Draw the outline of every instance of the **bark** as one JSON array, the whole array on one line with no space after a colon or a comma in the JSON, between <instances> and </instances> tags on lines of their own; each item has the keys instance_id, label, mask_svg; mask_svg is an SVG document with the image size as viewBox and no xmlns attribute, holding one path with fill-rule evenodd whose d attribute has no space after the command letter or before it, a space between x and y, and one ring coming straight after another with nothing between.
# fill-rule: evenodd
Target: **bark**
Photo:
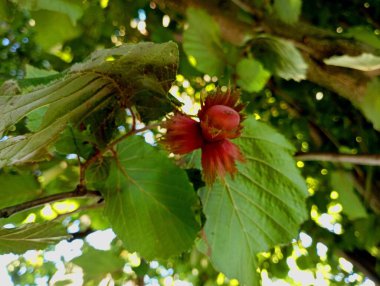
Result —
<instances>
[{"instance_id":1,"label":"bark","mask_svg":"<svg viewBox=\"0 0 380 286\"><path fill-rule=\"evenodd\" d=\"M44 197L21 203L20 204L7 207L0 209L0 218L7 218L17 213L31 209L37 207L42 206L48 203L52 203L63 200L71 198L88 198L92 197L97 199L98 203L103 199L99 191L94 191L85 189L81 187L77 187L74 191L68 192L59 193Z\"/></svg>"},{"instance_id":2,"label":"bark","mask_svg":"<svg viewBox=\"0 0 380 286\"><path fill-rule=\"evenodd\" d=\"M239 46L244 45L245 41L259 32L263 32L292 41L301 51L309 67L307 75L307 79L312 82L328 89L346 98L355 104L365 96L367 84L371 79L379 74L379 70L367 72L346 68L324 65L323 59L328 58L334 55L345 55L357 56L363 53L371 53L376 55L380 55L380 51L372 47L351 38L347 38L334 32L319 28L304 22L300 22L293 25L288 25L273 18L265 16L263 12L250 6L249 2L245 2L241 0L232 0L231 2L221 1L183 0L154 0L163 10L175 11L180 14L184 15L188 7L200 8L206 10L216 21L219 24L222 38L231 43ZM237 16L240 9L250 13L255 21L253 24L246 23Z\"/></svg>"},{"instance_id":3,"label":"bark","mask_svg":"<svg viewBox=\"0 0 380 286\"><path fill-rule=\"evenodd\" d=\"M380 278L376 270L376 265L377 259L369 253L367 251L358 249L355 249L351 251L346 251L341 253L337 253L339 254L348 260L364 274L376 284L374 285L380 285Z\"/></svg>"},{"instance_id":4,"label":"bark","mask_svg":"<svg viewBox=\"0 0 380 286\"><path fill-rule=\"evenodd\" d=\"M304 161L324 161L342 163L349 163L361 165L376 166L380 166L380 154L373 154L359 155L349 154L327 153L297 153L295 157L296 159Z\"/></svg>"}]
</instances>

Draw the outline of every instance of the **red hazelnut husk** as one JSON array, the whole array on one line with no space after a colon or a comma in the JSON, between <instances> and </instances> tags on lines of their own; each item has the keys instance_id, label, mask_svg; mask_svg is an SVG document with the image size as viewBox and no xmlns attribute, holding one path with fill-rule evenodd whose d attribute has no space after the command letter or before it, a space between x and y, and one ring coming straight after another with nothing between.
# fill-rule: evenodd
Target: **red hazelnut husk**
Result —
<instances>
[{"instance_id":1,"label":"red hazelnut husk","mask_svg":"<svg viewBox=\"0 0 380 286\"><path fill-rule=\"evenodd\" d=\"M166 124L167 132L163 141L170 152L177 154L185 154L195 150L201 147L202 153L202 162L203 176L207 185L212 185L217 177L223 179L227 173L233 175L237 170L235 161L245 161L238 147L229 140L240 136L242 127L241 123L244 118L241 112L244 108L243 104L239 103L239 94L230 90L223 92L218 89L215 94L209 95L202 104L200 111L198 112L199 122L186 115L180 114L176 114L167 120Z\"/></svg>"},{"instance_id":2,"label":"red hazelnut husk","mask_svg":"<svg viewBox=\"0 0 380 286\"><path fill-rule=\"evenodd\" d=\"M197 149L202 147L203 143L202 131L199 123L193 119L185 115L179 114L175 114L166 122L165 126L167 129L163 142L168 148L170 152L177 154L185 154L193 151Z\"/></svg>"},{"instance_id":3,"label":"red hazelnut husk","mask_svg":"<svg viewBox=\"0 0 380 286\"><path fill-rule=\"evenodd\" d=\"M202 133L205 139L212 142L228 138L235 138L239 136L240 132L240 116L238 112L231 108L227 106L223 105L214 105L205 112L203 120L201 122Z\"/></svg>"},{"instance_id":4,"label":"red hazelnut husk","mask_svg":"<svg viewBox=\"0 0 380 286\"><path fill-rule=\"evenodd\" d=\"M202 164L204 180L207 185L212 185L215 180L217 176L223 179L227 173L233 175L237 170L236 166L235 161L244 161L244 158L237 146L227 139L205 143L202 148Z\"/></svg>"}]
</instances>

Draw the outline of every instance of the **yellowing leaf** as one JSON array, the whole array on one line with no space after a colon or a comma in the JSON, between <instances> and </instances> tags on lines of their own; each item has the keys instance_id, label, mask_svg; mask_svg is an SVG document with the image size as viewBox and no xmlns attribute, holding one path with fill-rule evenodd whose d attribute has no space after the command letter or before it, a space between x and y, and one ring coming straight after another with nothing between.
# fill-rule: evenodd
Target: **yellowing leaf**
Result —
<instances>
[{"instance_id":1,"label":"yellowing leaf","mask_svg":"<svg viewBox=\"0 0 380 286\"><path fill-rule=\"evenodd\" d=\"M364 71L371 71L376 70L380 68L380 57L374 55L372 54L364 53L359 56L350 56L346 55L340 56L334 56L330 58L324 60L324 63L330 65L345 67L359 70Z\"/></svg>"}]
</instances>

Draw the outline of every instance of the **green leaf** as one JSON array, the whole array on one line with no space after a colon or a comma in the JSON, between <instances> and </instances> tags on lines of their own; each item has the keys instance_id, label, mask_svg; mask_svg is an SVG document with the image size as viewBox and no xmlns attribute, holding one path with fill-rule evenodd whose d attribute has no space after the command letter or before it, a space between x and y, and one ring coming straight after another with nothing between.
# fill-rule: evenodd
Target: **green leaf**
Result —
<instances>
[{"instance_id":1,"label":"green leaf","mask_svg":"<svg viewBox=\"0 0 380 286\"><path fill-rule=\"evenodd\" d=\"M31 12L32 16L36 23L34 28L36 33L35 40L44 50L48 51L57 44L61 44L76 37L80 35L81 32L79 27L75 27L70 19L67 15L57 12L44 10L40 10Z\"/></svg>"},{"instance_id":2,"label":"green leaf","mask_svg":"<svg viewBox=\"0 0 380 286\"><path fill-rule=\"evenodd\" d=\"M371 122L376 130L380 131L380 99L379 95L380 85L380 78L375 78L370 81L367 86L367 90L365 96L361 100L356 102L356 104L363 113L366 118Z\"/></svg>"},{"instance_id":3,"label":"green leaf","mask_svg":"<svg viewBox=\"0 0 380 286\"><path fill-rule=\"evenodd\" d=\"M206 223L204 228L206 249L205 249L216 269L223 272L231 278L237 278L242 285L252 285L257 284L256 269L256 254L267 250L276 245L289 242L296 237L301 223L307 218L307 210L305 202L307 195L306 185L295 165L292 155L294 148L283 136L264 123L249 118L244 124L244 131L241 137L234 141L240 148L245 157L246 162L238 165L238 171L233 178L227 177L224 184L218 183L209 188L203 190L201 197L206 217Z\"/></svg>"},{"instance_id":4,"label":"green leaf","mask_svg":"<svg viewBox=\"0 0 380 286\"><path fill-rule=\"evenodd\" d=\"M8 22L10 17L11 17L11 13L10 13L13 7L10 5L12 4L7 1L0 1L0 21L4 22Z\"/></svg>"},{"instance_id":5,"label":"green leaf","mask_svg":"<svg viewBox=\"0 0 380 286\"><path fill-rule=\"evenodd\" d=\"M81 215L86 215L90 218L91 224L91 229L98 230L103 230L107 229L111 227L106 217L105 217L103 208L99 208L95 209L85 210L79 213L79 217Z\"/></svg>"},{"instance_id":6,"label":"green leaf","mask_svg":"<svg viewBox=\"0 0 380 286\"><path fill-rule=\"evenodd\" d=\"M69 285L74 283L75 282L71 279L65 279L63 280L59 280L54 283L54 286L64 286Z\"/></svg>"},{"instance_id":7,"label":"green leaf","mask_svg":"<svg viewBox=\"0 0 380 286\"><path fill-rule=\"evenodd\" d=\"M109 174L110 168L110 161L112 161L108 158L99 158L101 159L94 162L94 163L90 165L86 171L86 183L89 188L98 189L102 189L104 185L104 183L107 178Z\"/></svg>"},{"instance_id":8,"label":"green leaf","mask_svg":"<svg viewBox=\"0 0 380 286\"><path fill-rule=\"evenodd\" d=\"M75 25L77 20L82 17L83 11L81 5L69 0L53 0L55 1L47 0L15 0L16 3L22 8L30 10L45 10L59 12L67 15L70 19L73 25Z\"/></svg>"},{"instance_id":9,"label":"green leaf","mask_svg":"<svg viewBox=\"0 0 380 286\"><path fill-rule=\"evenodd\" d=\"M353 26L355 27L348 28L345 34L347 36L352 37L358 40L374 47L375 48L380 49L380 38L377 34L376 35L374 30L369 28L365 26Z\"/></svg>"},{"instance_id":10,"label":"green leaf","mask_svg":"<svg viewBox=\"0 0 380 286\"><path fill-rule=\"evenodd\" d=\"M48 85L60 79L62 79L66 76L66 72L58 73L53 73L52 71L38 70L34 69L31 74L31 76L37 76L35 77L28 77L28 75L23 79L17 81L17 82L23 93L27 93L40 88ZM6 95L10 95L12 94L4 93L2 94ZM43 76L42 76L43 72L47 75ZM25 71L28 72L28 69ZM47 74L48 72L50 75Z\"/></svg>"},{"instance_id":11,"label":"green leaf","mask_svg":"<svg viewBox=\"0 0 380 286\"><path fill-rule=\"evenodd\" d=\"M125 262L122 258L112 251L107 251L97 250L92 247L87 247L82 255L72 260L73 263L78 265L83 269L84 277L84 282L86 283L91 281L98 282L104 278L105 278L108 273L112 274L116 272L122 272L123 267Z\"/></svg>"},{"instance_id":12,"label":"green leaf","mask_svg":"<svg viewBox=\"0 0 380 286\"><path fill-rule=\"evenodd\" d=\"M274 10L278 18L282 21L289 24L292 24L297 22L301 13L302 4L302 0L275 0L274 3Z\"/></svg>"},{"instance_id":13,"label":"green leaf","mask_svg":"<svg viewBox=\"0 0 380 286\"><path fill-rule=\"evenodd\" d=\"M256 38L253 42L253 52L255 56L264 65L265 69L269 70L271 73L287 80L292 79L296 81L300 81L306 79L307 65L299 51L294 46L291 42L271 36L264 35Z\"/></svg>"},{"instance_id":14,"label":"green leaf","mask_svg":"<svg viewBox=\"0 0 380 286\"><path fill-rule=\"evenodd\" d=\"M52 70L48 70L40 69L30 65L26 65L26 74L25 78L34 78L45 77L58 74L58 72Z\"/></svg>"},{"instance_id":15,"label":"green leaf","mask_svg":"<svg viewBox=\"0 0 380 286\"><path fill-rule=\"evenodd\" d=\"M184 31L183 47L190 60L199 71L212 75L220 75L223 73L225 66L225 57L220 37L220 32L219 27L212 17L204 11L199 9L189 8L187 11L187 17L189 26L187 30Z\"/></svg>"},{"instance_id":16,"label":"green leaf","mask_svg":"<svg viewBox=\"0 0 380 286\"><path fill-rule=\"evenodd\" d=\"M240 87L245 90L249 92L257 92L263 89L270 77L270 73L266 70L264 68L261 63L256 60L252 59L243 59L237 63L237 72L238 78L237 82Z\"/></svg>"},{"instance_id":17,"label":"green leaf","mask_svg":"<svg viewBox=\"0 0 380 286\"><path fill-rule=\"evenodd\" d=\"M27 119L26 126L29 130L33 132L37 132L42 124L42 121L45 114L48 109L48 106L41 106L41 107L34 110L28 114Z\"/></svg>"},{"instance_id":18,"label":"green leaf","mask_svg":"<svg viewBox=\"0 0 380 286\"><path fill-rule=\"evenodd\" d=\"M31 200L39 196L42 192L41 187L33 175L25 174L16 175L6 174L0 174L0 208L6 207L21 203L26 201Z\"/></svg>"},{"instance_id":19,"label":"green leaf","mask_svg":"<svg viewBox=\"0 0 380 286\"><path fill-rule=\"evenodd\" d=\"M56 141L69 122L74 126L93 115L112 106L116 109L126 105L136 105L136 110L145 109L144 102L137 99L142 92L151 102L159 102L163 105L148 109L153 114L162 114L162 106L173 104L167 94L176 74L178 59L178 49L175 43L170 42L165 44L144 43L123 45L113 49L96 51L83 63L74 65L63 78L52 82L46 86L42 86L31 92L21 95L0 95L0 137L10 127L26 116L32 117L34 123L28 126L34 132L14 137L10 137L0 143L0 167L8 165L41 159L46 152L46 148ZM107 112L115 117L121 113L115 110ZM105 120L109 120L108 116Z\"/></svg>"},{"instance_id":20,"label":"green leaf","mask_svg":"<svg viewBox=\"0 0 380 286\"><path fill-rule=\"evenodd\" d=\"M346 55L340 56L334 56L330 58L326 59L324 59L324 63L328 65L332 65L337 66L350 68L359 70L364 71L371 71L376 70L380 68L380 57L376 56L375 55L366 53L362 53L360 56L354 56L356 57Z\"/></svg>"},{"instance_id":21,"label":"green leaf","mask_svg":"<svg viewBox=\"0 0 380 286\"><path fill-rule=\"evenodd\" d=\"M353 220L361 218L365 218L368 216L365 208L363 203L355 192L353 179L348 172L340 171L335 171L331 176L331 185L339 194L337 201L342 205L343 209L343 213L347 215L350 220Z\"/></svg>"},{"instance_id":22,"label":"green leaf","mask_svg":"<svg viewBox=\"0 0 380 286\"><path fill-rule=\"evenodd\" d=\"M196 197L184 171L179 168L168 158L153 147L144 142L143 137L133 136L120 143L117 149L119 159L111 164L110 172L104 192L105 204L105 213L109 220L114 231L123 242L128 251L138 251L145 259L164 258L179 254L190 248L198 230L198 226L191 208L195 202Z\"/></svg>"},{"instance_id":23,"label":"green leaf","mask_svg":"<svg viewBox=\"0 0 380 286\"><path fill-rule=\"evenodd\" d=\"M83 131L82 132L72 126L68 126L61 134L58 140L54 145L57 152L64 154L76 154L83 158L88 158L92 151L92 145L89 143L91 136L87 130Z\"/></svg>"},{"instance_id":24,"label":"green leaf","mask_svg":"<svg viewBox=\"0 0 380 286\"><path fill-rule=\"evenodd\" d=\"M0 252L1 254L12 252L12 253L21 254L28 250L33 249L42 249L46 248L49 244L54 244L62 240L71 237L67 233L65 227L61 223L57 222L50 221L43 223L38 224L36 223L26 224L16 228L10 229L0 229Z\"/></svg>"},{"instance_id":25,"label":"green leaf","mask_svg":"<svg viewBox=\"0 0 380 286\"><path fill-rule=\"evenodd\" d=\"M74 190L77 186L79 179L79 173L77 167L68 165L56 164L46 170L42 170L43 186L44 190L44 194L48 195L49 194L53 194L67 192Z\"/></svg>"}]
</instances>

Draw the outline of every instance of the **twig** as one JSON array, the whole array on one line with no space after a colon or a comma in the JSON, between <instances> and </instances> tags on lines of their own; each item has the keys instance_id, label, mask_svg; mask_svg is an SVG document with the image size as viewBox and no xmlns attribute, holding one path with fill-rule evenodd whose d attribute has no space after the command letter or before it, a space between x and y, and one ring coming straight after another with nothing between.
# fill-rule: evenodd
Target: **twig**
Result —
<instances>
[{"instance_id":1,"label":"twig","mask_svg":"<svg viewBox=\"0 0 380 286\"><path fill-rule=\"evenodd\" d=\"M71 234L71 238L70 238L66 241L70 242L74 241L76 239L83 239L85 238L90 234L94 232L95 232L95 230L91 228L86 229L85 231L74 233Z\"/></svg>"},{"instance_id":2,"label":"twig","mask_svg":"<svg viewBox=\"0 0 380 286\"><path fill-rule=\"evenodd\" d=\"M341 256L348 260L360 271L371 280L375 283L372 285L380 285L380 275L377 273L376 268L376 258L370 254L370 253L365 250L357 249L359 248L354 248L354 249L350 251L346 250L335 250L339 256Z\"/></svg>"},{"instance_id":3,"label":"twig","mask_svg":"<svg viewBox=\"0 0 380 286\"><path fill-rule=\"evenodd\" d=\"M80 166L81 170L80 171L80 183L81 185L85 185L85 172L89 166L101 157L105 151L96 150L96 151L92 157L91 157Z\"/></svg>"},{"instance_id":4,"label":"twig","mask_svg":"<svg viewBox=\"0 0 380 286\"><path fill-rule=\"evenodd\" d=\"M326 130L317 123L312 116L308 116L306 111L302 108L301 107L298 102L294 101L294 99L286 92L280 89L275 85L273 80L269 81L268 86L272 92L282 98L292 109L297 115L298 116L305 117L310 125L311 125L312 131L314 131L318 132L319 139L321 135L330 141L335 147L339 148L340 145L338 141ZM318 141L317 143L316 141L317 145L319 145Z\"/></svg>"},{"instance_id":5,"label":"twig","mask_svg":"<svg viewBox=\"0 0 380 286\"><path fill-rule=\"evenodd\" d=\"M237 0L232 0L233 3L244 11L255 16L262 19L263 15L262 11L259 10L252 7L247 3L243 2L245 1Z\"/></svg>"},{"instance_id":6,"label":"twig","mask_svg":"<svg viewBox=\"0 0 380 286\"><path fill-rule=\"evenodd\" d=\"M113 147L119 143L132 135L149 130L160 126L163 123L158 123L154 124L148 125L142 128L138 129L131 130L127 133L123 135L117 139L112 142L108 144L106 150L110 150Z\"/></svg>"},{"instance_id":7,"label":"twig","mask_svg":"<svg viewBox=\"0 0 380 286\"><path fill-rule=\"evenodd\" d=\"M361 165L380 166L380 154L373 154L359 155L349 154L329 153L297 153L295 157L297 160L308 161L324 161L342 163L350 163L354 164Z\"/></svg>"},{"instance_id":8,"label":"twig","mask_svg":"<svg viewBox=\"0 0 380 286\"><path fill-rule=\"evenodd\" d=\"M98 199L96 204L91 204L83 206L81 206L76 209L72 211L66 212L62 214L60 214L54 219L58 220L61 218L65 218L74 214L84 211L93 210L99 208L104 207L105 204L103 198L101 197L102 198Z\"/></svg>"},{"instance_id":9,"label":"twig","mask_svg":"<svg viewBox=\"0 0 380 286\"><path fill-rule=\"evenodd\" d=\"M130 111L132 119L132 125L131 130L136 130L136 116L131 106L130 108L129 106L128 110Z\"/></svg>"},{"instance_id":10,"label":"twig","mask_svg":"<svg viewBox=\"0 0 380 286\"><path fill-rule=\"evenodd\" d=\"M73 136L73 141L75 146L76 152L77 157L78 165L80 168L79 184L80 186L84 186L84 174L81 161L80 158L80 153L79 146L77 141L73 130L72 125L70 125L70 131L72 138Z\"/></svg>"},{"instance_id":11,"label":"twig","mask_svg":"<svg viewBox=\"0 0 380 286\"><path fill-rule=\"evenodd\" d=\"M25 202L20 204L4 208L0 210L0 218L6 218L16 213L20 212L40 206L45 204L63 200L70 198L98 197L100 200L102 197L99 191L92 191L79 187L77 187L74 191L55 194L45 197L40 198L30 201Z\"/></svg>"}]
</instances>

